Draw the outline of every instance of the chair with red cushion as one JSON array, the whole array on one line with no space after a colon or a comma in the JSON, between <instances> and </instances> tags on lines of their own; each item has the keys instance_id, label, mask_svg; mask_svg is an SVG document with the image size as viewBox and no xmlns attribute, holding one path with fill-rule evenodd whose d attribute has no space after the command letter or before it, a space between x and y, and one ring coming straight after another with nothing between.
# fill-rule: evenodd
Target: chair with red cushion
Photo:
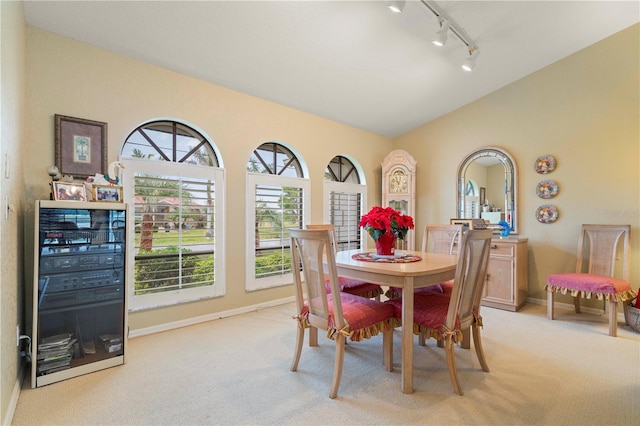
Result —
<instances>
[{"instance_id":1,"label":"chair with red cushion","mask_svg":"<svg viewBox=\"0 0 640 426\"><path fill-rule=\"evenodd\" d=\"M463 229L463 225L453 225L427 224L424 230L422 242L422 252L427 252L447 254L452 254L457 253L460 239ZM440 284L416 289L414 293L428 292L445 293L445 289L443 288L443 284L451 289L452 281L448 281ZM402 288L390 287L385 295L390 299L401 297L402 293Z\"/></svg>"},{"instance_id":2,"label":"chair with red cushion","mask_svg":"<svg viewBox=\"0 0 640 426\"><path fill-rule=\"evenodd\" d=\"M573 295L576 314L580 312L580 298L604 300L609 312L609 336L617 336L617 303L632 299L637 295L628 282L630 245L629 241L630 225L601 225L583 224L579 238L576 268L574 273L551 274L547 278L545 288L547 292L547 316L549 320L554 320L554 294L559 293ZM620 278L614 278L617 256L620 255Z\"/></svg>"},{"instance_id":3,"label":"chair with red cushion","mask_svg":"<svg viewBox=\"0 0 640 426\"><path fill-rule=\"evenodd\" d=\"M305 330L309 329L309 346L318 346L317 335L318 329L325 330L329 338L335 341L336 348L333 379L329 397L336 398L341 378L347 336L354 342L383 333L383 357L386 370L392 371L393 327L399 323L394 317L392 305L339 291L334 251L332 247L330 230L310 230L290 229L292 260L292 265L301 267L292 267L296 294L296 314L294 318L298 320L298 328L294 358L290 370L296 372L303 346ZM325 263L327 269L331 291L328 293L325 283Z\"/></svg>"},{"instance_id":4,"label":"chair with red cushion","mask_svg":"<svg viewBox=\"0 0 640 426\"><path fill-rule=\"evenodd\" d=\"M470 230L463 235L458 256L458 261L451 295L425 292L414 295L414 314L413 333L435 338L439 341L444 341L448 369L455 392L462 396L463 394L458 378L455 362L454 343L461 341L465 330L471 329L476 354L483 371L488 372L489 368L484 355L479 329L482 325L482 318L480 314L481 301L489 255L492 234L492 230ZM386 302L394 307L394 314L399 320L402 316L402 299L392 299Z\"/></svg>"},{"instance_id":5,"label":"chair with red cushion","mask_svg":"<svg viewBox=\"0 0 640 426\"><path fill-rule=\"evenodd\" d=\"M338 277L339 283L339 288L341 292L347 293L374 299L378 301L380 300L380 296L383 292L382 287L377 284L369 283L358 280L342 277ZM338 241L334 225L330 224L310 224L305 227L308 229L312 229L329 230L331 238L332 245L334 252L338 251ZM329 281L326 280L327 289L330 291Z\"/></svg>"}]
</instances>

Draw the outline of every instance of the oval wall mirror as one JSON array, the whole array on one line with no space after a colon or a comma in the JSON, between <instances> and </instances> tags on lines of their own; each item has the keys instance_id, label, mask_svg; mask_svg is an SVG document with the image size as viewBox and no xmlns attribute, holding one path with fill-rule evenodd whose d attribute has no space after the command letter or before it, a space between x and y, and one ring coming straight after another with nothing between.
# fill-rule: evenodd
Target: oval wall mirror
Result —
<instances>
[{"instance_id":1,"label":"oval wall mirror","mask_svg":"<svg viewBox=\"0 0 640 426\"><path fill-rule=\"evenodd\" d=\"M518 233L517 220L517 173L516 164L511 155L501 148L489 146L477 149L465 157L458 167L457 200L457 217L468 219L476 218L488 221L490 227L498 228L498 222L503 221L509 224L512 233Z\"/></svg>"}]
</instances>

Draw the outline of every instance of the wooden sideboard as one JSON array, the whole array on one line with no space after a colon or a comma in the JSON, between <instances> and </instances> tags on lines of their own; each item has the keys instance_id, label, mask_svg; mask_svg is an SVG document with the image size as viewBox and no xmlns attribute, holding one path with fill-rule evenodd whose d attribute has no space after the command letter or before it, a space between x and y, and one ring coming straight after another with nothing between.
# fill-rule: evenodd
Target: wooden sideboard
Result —
<instances>
[{"instance_id":1,"label":"wooden sideboard","mask_svg":"<svg viewBox=\"0 0 640 426\"><path fill-rule=\"evenodd\" d=\"M509 237L502 239L493 238L491 244L491 250L482 302L483 305L512 311L517 311L525 302L528 290L528 265L527 242L526 238Z\"/></svg>"}]
</instances>

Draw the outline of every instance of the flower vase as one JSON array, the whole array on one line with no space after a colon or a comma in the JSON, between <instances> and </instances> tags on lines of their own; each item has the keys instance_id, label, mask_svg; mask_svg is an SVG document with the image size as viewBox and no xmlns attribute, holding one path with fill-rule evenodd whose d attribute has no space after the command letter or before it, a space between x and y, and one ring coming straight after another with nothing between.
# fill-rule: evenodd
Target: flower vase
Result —
<instances>
[{"instance_id":1,"label":"flower vase","mask_svg":"<svg viewBox=\"0 0 640 426\"><path fill-rule=\"evenodd\" d=\"M391 232L386 232L379 237L375 242L377 254L381 256L393 256L395 252L396 240L397 239Z\"/></svg>"}]
</instances>

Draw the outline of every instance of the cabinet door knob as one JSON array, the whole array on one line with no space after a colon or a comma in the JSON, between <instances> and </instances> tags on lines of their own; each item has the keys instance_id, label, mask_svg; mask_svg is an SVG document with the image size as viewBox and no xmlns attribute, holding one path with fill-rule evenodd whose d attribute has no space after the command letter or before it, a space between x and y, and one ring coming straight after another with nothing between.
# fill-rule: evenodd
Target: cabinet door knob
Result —
<instances>
[{"instance_id":1,"label":"cabinet door knob","mask_svg":"<svg viewBox=\"0 0 640 426\"><path fill-rule=\"evenodd\" d=\"M489 247L492 249L496 249L499 247L497 245L493 245Z\"/></svg>"}]
</instances>

